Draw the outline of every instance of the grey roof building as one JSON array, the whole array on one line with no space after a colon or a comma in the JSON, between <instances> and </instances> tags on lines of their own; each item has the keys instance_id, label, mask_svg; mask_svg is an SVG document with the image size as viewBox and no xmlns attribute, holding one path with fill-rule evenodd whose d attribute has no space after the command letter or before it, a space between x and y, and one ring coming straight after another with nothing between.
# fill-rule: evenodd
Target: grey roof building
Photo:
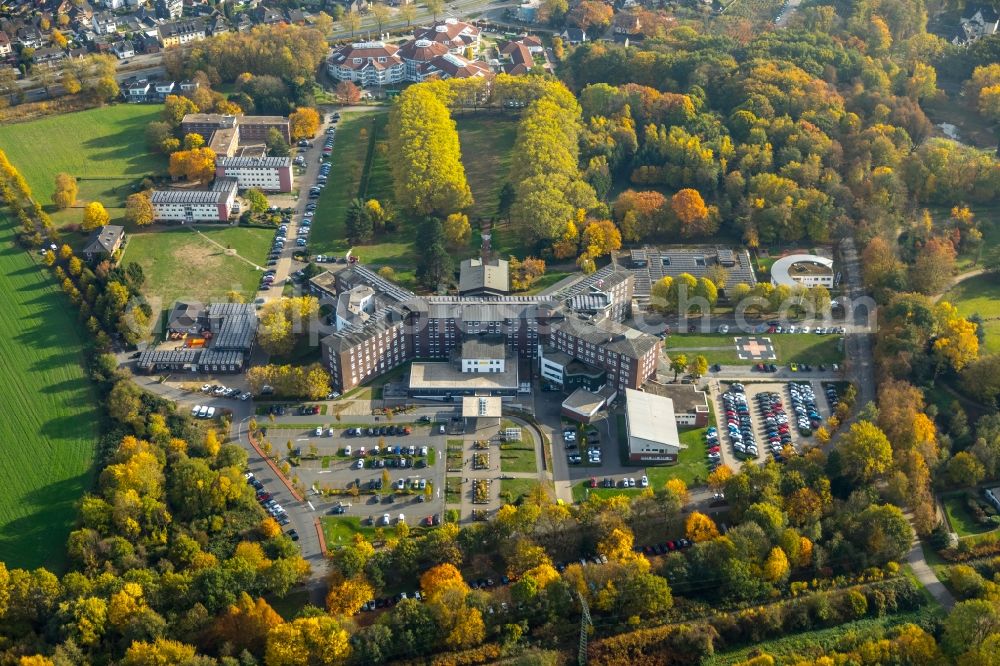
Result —
<instances>
[{"instance_id":1,"label":"grey roof building","mask_svg":"<svg viewBox=\"0 0 1000 666\"><path fill-rule=\"evenodd\" d=\"M94 231L83 250L83 255L88 261L97 258L110 257L120 248L125 238L125 231L123 226L115 225L106 225Z\"/></svg>"},{"instance_id":2,"label":"grey roof building","mask_svg":"<svg viewBox=\"0 0 1000 666\"><path fill-rule=\"evenodd\" d=\"M496 259L485 261L475 258L463 260L460 266L459 295L505 295L510 291L509 268L509 262L501 259Z\"/></svg>"}]
</instances>

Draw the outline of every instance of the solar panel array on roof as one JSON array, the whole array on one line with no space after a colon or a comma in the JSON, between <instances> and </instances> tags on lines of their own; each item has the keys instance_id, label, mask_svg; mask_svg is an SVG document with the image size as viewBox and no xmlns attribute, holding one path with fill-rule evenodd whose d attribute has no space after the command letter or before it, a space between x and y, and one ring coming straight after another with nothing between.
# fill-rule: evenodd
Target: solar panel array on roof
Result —
<instances>
[{"instance_id":1,"label":"solar panel array on roof","mask_svg":"<svg viewBox=\"0 0 1000 666\"><path fill-rule=\"evenodd\" d=\"M631 269L636 278L635 287L636 300L642 303L648 301L652 285L665 276L676 277L685 272L696 278L705 277L712 266L719 265L724 267L728 273L727 285L734 285L742 282L754 287L757 280L748 252L744 249L736 250L704 246L669 248L659 248L648 246L643 249L648 261L646 265L633 265Z\"/></svg>"},{"instance_id":2,"label":"solar panel array on roof","mask_svg":"<svg viewBox=\"0 0 1000 666\"><path fill-rule=\"evenodd\" d=\"M231 350L243 352L250 350L257 325L257 319L255 315L249 314L240 314L225 317L216 335L212 348L218 351Z\"/></svg>"},{"instance_id":3,"label":"solar panel array on roof","mask_svg":"<svg viewBox=\"0 0 1000 666\"><path fill-rule=\"evenodd\" d=\"M243 366L244 360L243 353L238 351L221 351L211 348L203 351L199 360L199 365L203 367L208 366L215 366L227 369L236 369Z\"/></svg>"},{"instance_id":4,"label":"solar panel array on roof","mask_svg":"<svg viewBox=\"0 0 1000 666\"><path fill-rule=\"evenodd\" d=\"M140 368L151 368L155 366L166 365L172 366L195 363L202 352L196 349L184 349L180 350L148 350L141 353L137 363Z\"/></svg>"}]
</instances>

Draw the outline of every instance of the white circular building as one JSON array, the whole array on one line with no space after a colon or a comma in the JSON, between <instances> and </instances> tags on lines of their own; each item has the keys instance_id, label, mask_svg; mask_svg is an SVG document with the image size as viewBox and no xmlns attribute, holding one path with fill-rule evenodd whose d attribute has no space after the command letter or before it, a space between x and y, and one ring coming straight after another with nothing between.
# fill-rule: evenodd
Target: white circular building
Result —
<instances>
[{"instance_id":1,"label":"white circular building","mask_svg":"<svg viewBox=\"0 0 1000 666\"><path fill-rule=\"evenodd\" d=\"M834 279L833 260L825 257L809 254L794 254L779 258L771 267L771 283L775 286L786 286L790 287L801 285L806 287L823 286L829 288L834 287Z\"/></svg>"}]
</instances>

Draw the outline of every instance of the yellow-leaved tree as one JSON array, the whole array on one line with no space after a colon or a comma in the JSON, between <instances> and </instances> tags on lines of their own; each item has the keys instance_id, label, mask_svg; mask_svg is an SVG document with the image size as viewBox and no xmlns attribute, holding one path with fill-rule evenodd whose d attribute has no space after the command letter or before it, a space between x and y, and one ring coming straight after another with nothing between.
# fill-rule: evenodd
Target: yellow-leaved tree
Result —
<instances>
[{"instance_id":1,"label":"yellow-leaved tree","mask_svg":"<svg viewBox=\"0 0 1000 666\"><path fill-rule=\"evenodd\" d=\"M108 224L110 217L103 205L98 201L92 201L85 207L82 225L82 229L86 231L91 231L104 226Z\"/></svg>"},{"instance_id":2,"label":"yellow-leaved tree","mask_svg":"<svg viewBox=\"0 0 1000 666\"><path fill-rule=\"evenodd\" d=\"M314 109L306 107L301 107L289 115L289 119L291 139L294 141L311 138L315 136L320 126L320 117L318 112Z\"/></svg>"},{"instance_id":3,"label":"yellow-leaved tree","mask_svg":"<svg viewBox=\"0 0 1000 666\"><path fill-rule=\"evenodd\" d=\"M714 521L708 516L699 512L692 512L687 519L685 529L687 538L696 543L710 540L719 536L718 530Z\"/></svg>"},{"instance_id":4,"label":"yellow-leaved tree","mask_svg":"<svg viewBox=\"0 0 1000 666\"><path fill-rule=\"evenodd\" d=\"M473 202L461 157L460 145L455 123L439 93L441 89L433 84L418 84L405 89L391 111L389 125L389 142L395 157L392 161L396 200L399 205L417 214L445 216L468 208Z\"/></svg>"}]
</instances>

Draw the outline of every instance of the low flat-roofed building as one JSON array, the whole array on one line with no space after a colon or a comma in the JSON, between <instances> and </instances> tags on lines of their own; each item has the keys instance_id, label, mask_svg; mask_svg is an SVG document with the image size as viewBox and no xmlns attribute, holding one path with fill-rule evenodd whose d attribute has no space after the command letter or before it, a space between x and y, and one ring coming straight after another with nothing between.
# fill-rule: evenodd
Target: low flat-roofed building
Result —
<instances>
[{"instance_id":1,"label":"low flat-roofed building","mask_svg":"<svg viewBox=\"0 0 1000 666\"><path fill-rule=\"evenodd\" d=\"M822 286L829 288L834 286L834 272L832 259L818 255L808 254L793 254L779 258L771 267L771 281L774 286L781 286L794 287L800 285L807 287Z\"/></svg>"},{"instance_id":2,"label":"low flat-roofed building","mask_svg":"<svg viewBox=\"0 0 1000 666\"><path fill-rule=\"evenodd\" d=\"M456 364L448 362L413 362L410 367L409 390L410 395L416 397L441 397L473 395L512 397L516 395L519 387L517 367L517 363L508 363L504 372L482 373L464 373Z\"/></svg>"},{"instance_id":3,"label":"low flat-roofed building","mask_svg":"<svg viewBox=\"0 0 1000 666\"><path fill-rule=\"evenodd\" d=\"M642 386L644 391L673 400L674 415L677 425L681 427L706 427L709 423L709 408L707 395L693 384L664 384L651 381Z\"/></svg>"},{"instance_id":4,"label":"low flat-roofed building","mask_svg":"<svg viewBox=\"0 0 1000 666\"><path fill-rule=\"evenodd\" d=\"M333 272L329 271L325 271L313 277L309 281L309 291L318 297L323 298L336 299L337 295L336 288L337 280Z\"/></svg>"},{"instance_id":5,"label":"low flat-roofed building","mask_svg":"<svg viewBox=\"0 0 1000 666\"><path fill-rule=\"evenodd\" d=\"M338 295L335 313L335 322L336 330L340 331L351 326L363 326L374 313L376 308L375 291L367 285L359 285Z\"/></svg>"},{"instance_id":6,"label":"low flat-roofed building","mask_svg":"<svg viewBox=\"0 0 1000 666\"><path fill-rule=\"evenodd\" d=\"M466 423L466 432L473 432L489 428L499 428L502 414L502 398L495 396L464 396L462 400L462 415Z\"/></svg>"},{"instance_id":7,"label":"low flat-roofed building","mask_svg":"<svg viewBox=\"0 0 1000 666\"><path fill-rule=\"evenodd\" d=\"M495 335L479 335L464 340L461 347L461 370L465 373L486 373L505 372L507 357L506 345L503 336Z\"/></svg>"},{"instance_id":8,"label":"low flat-roofed building","mask_svg":"<svg viewBox=\"0 0 1000 666\"><path fill-rule=\"evenodd\" d=\"M580 423L589 424L599 412L613 402L617 396L617 390L613 387L605 387L595 392L579 387L562 402L560 412L563 417Z\"/></svg>"},{"instance_id":9,"label":"low flat-roofed building","mask_svg":"<svg viewBox=\"0 0 1000 666\"><path fill-rule=\"evenodd\" d=\"M680 440L672 400L661 396L631 389L625 389L625 412L630 462L643 463L676 463L680 451L687 447Z\"/></svg>"}]
</instances>

